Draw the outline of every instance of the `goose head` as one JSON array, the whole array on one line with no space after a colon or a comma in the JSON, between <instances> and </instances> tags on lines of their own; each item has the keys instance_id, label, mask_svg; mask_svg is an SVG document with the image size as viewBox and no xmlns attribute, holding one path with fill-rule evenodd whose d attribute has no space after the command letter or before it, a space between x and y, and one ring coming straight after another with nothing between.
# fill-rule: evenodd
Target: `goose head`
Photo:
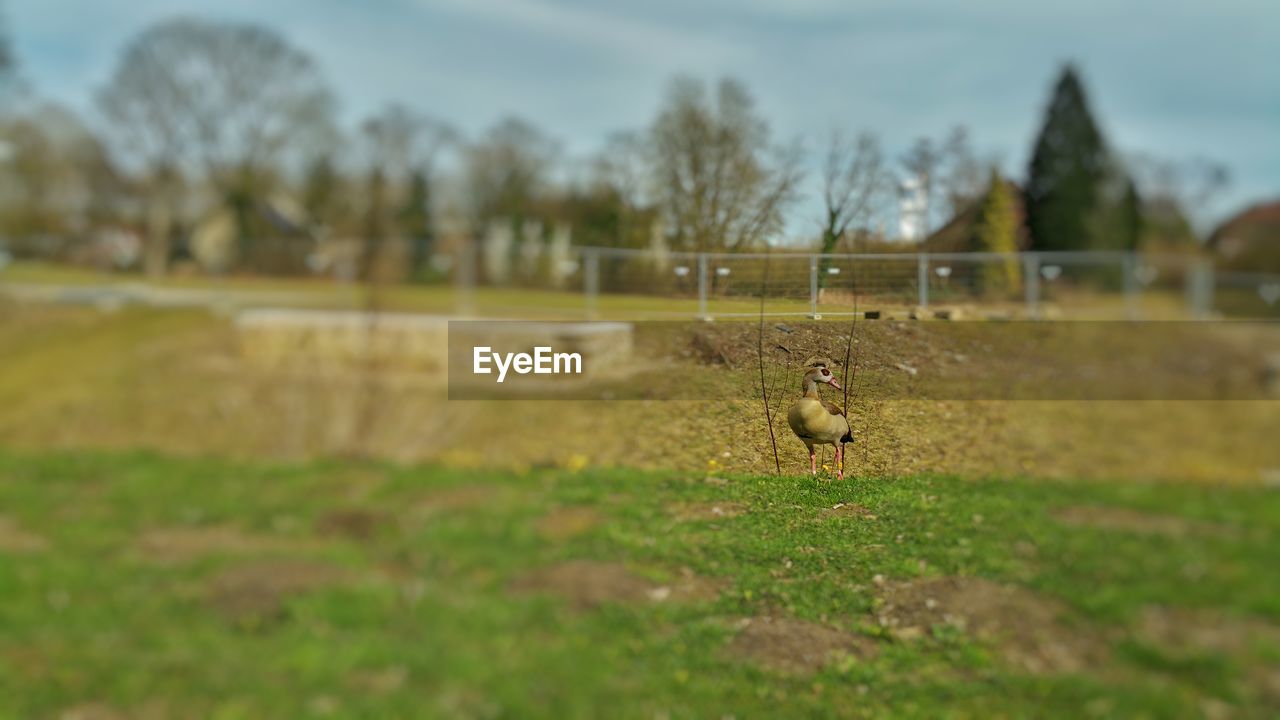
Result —
<instances>
[{"instance_id":1,"label":"goose head","mask_svg":"<svg viewBox=\"0 0 1280 720\"><path fill-rule=\"evenodd\" d=\"M832 372L826 366L817 366L809 369L804 376L803 381L804 388L808 389L811 385L815 387L820 383L825 383L837 389L843 389Z\"/></svg>"}]
</instances>

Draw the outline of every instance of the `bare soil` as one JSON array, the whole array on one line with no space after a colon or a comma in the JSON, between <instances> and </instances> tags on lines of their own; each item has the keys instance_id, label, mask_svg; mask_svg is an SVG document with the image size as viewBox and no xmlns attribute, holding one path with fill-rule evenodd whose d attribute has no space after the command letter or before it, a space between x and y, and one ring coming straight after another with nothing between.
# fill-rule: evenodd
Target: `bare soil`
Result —
<instances>
[{"instance_id":1,"label":"bare soil","mask_svg":"<svg viewBox=\"0 0 1280 720\"><path fill-rule=\"evenodd\" d=\"M316 524L316 532L322 536L339 537L362 541L371 540L377 533L378 529L386 523L387 519L381 514L365 510L352 508L332 511L327 513L319 518Z\"/></svg>"},{"instance_id":2,"label":"bare soil","mask_svg":"<svg viewBox=\"0 0 1280 720\"><path fill-rule=\"evenodd\" d=\"M1175 537L1184 537L1199 534L1219 535L1229 533L1230 528L1174 516L1148 513L1123 508L1100 506L1072 506L1062 508L1054 514L1054 519L1058 522L1069 526L1121 531L1145 535L1155 535Z\"/></svg>"},{"instance_id":3,"label":"bare soil","mask_svg":"<svg viewBox=\"0 0 1280 720\"><path fill-rule=\"evenodd\" d=\"M864 506L858 503L838 503L829 508L825 508L820 512L820 516L824 518L853 518L867 520L876 520L877 516Z\"/></svg>"},{"instance_id":4,"label":"bare soil","mask_svg":"<svg viewBox=\"0 0 1280 720\"><path fill-rule=\"evenodd\" d=\"M620 563L580 560L575 560L538 569L519 578L511 584L516 592L549 593L562 598L577 611L589 610L607 603L680 602L698 602L711 600L718 596L722 584L718 581L700 577L689 571L682 571L677 579L669 583L655 583L630 571Z\"/></svg>"},{"instance_id":5,"label":"bare soil","mask_svg":"<svg viewBox=\"0 0 1280 720\"><path fill-rule=\"evenodd\" d=\"M1154 606L1146 608L1140 617L1135 629L1141 639L1180 653L1208 652L1227 655L1248 654L1251 648L1258 646L1280 647L1280 627L1259 618L1234 618L1215 612Z\"/></svg>"},{"instance_id":6,"label":"bare soil","mask_svg":"<svg viewBox=\"0 0 1280 720\"><path fill-rule=\"evenodd\" d=\"M104 703L92 702L79 704L66 709L58 716L60 720L123 720L128 716Z\"/></svg>"},{"instance_id":7,"label":"bare soil","mask_svg":"<svg viewBox=\"0 0 1280 720\"><path fill-rule=\"evenodd\" d=\"M850 632L811 622L788 617L774 616L763 616L744 619L738 623L739 630L726 649L734 658L745 658L756 664L781 672L795 674L806 674L814 672L831 663L850 656L860 660L873 657L879 649L873 640Z\"/></svg>"},{"instance_id":8,"label":"bare soil","mask_svg":"<svg viewBox=\"0 0 1280 720\"><path fill-rule=\"evenodd\" d=\"M276 552L288 552L308 549L315 546L303 541L248 533L236 527L227 525L186 526L158 528L146 531L139 535L134 544L134 550L145 561L160 564L182 564L217 555L257 555Z\"/></svg>"},{"instance_id":9,"label":"bare soil","mask_svg":"<svg viewBox=\"0 0 1280 720\"><path fill-rule=\"evenodd\" d=\"M1104 639L1063 622L1068 614L1060 602L1017 587L1003 585L982 579L956 576L887 583L882 587L876 621L900 639L910 639L922 636L938 626L952 626L993 644L1007 662L1030 673L1080 672L1106 659L1108 646Z\"/></svg>"},{"instance_id":10,"label":"bare soil","mask_svg":"<svg viewBox=\"0 0 1280 720\"><path fill-rule=\"evenodd\" d=\"M677 519L683 521L699 521L725 519L740 516L747 511L746 505L739 502L728 501L724 502L671 504L668 508L672 515Z\"/></svg>"},{"instance_id":11,"label":"bare soil","mask_svg":"<svg viewBox=\"0 0 1280 720\"><path fill-rule=\"evenodd\" d=\"M0 553L6 553L23 554L43 551L48 547L48 543L43 537L28 531L18 526L15 522L8 518L0 515Z\"/></svg>"},{"instance_id":12,"label":"bare soil","mask_svg":"<svg viewBox=\"0 0 1280 720\"><path fill-rule=\"evenodd\" d=\"M589 507L582 506L578 507L564 507L553 510L538 521L537 528L539 535L545 539L555 541L565 541L589 532L602 522L602 518L599 512Z\"/></svg>"},{"instance_id":13,"label":"bare soil","mask_svg":"<svg viewBox=\"0 0 1280 720\"><path fill-rule=\"evenodd\" d=\"M1248 659L1248 666L1244 678L1269 704L1280 705L1280 663L1259 655L1259 649L1280 647L1280 627L1261 618L1233 617L1212 611L1154 606L1145 609L1133 631L1141 640L1183 657L1208 654Z\"/></svg>"},{"instance_id":14,"label":"bare soil","mask_svg":"<svg viewBox=\"0 0 1280 720\"><path fill-rule=\"evenodd\" d=\"M371 693L377 695L386 695L400 690L409 678L409 669L401 665L394 665L383 668L357 671L348 675L346 679L348 685L358 691Z\"/></svg>"},{"instance_id":15,"label":"bare soil","mask_svg":"<svg viewBox=\"0 0 1280 720\"><path fill-rule=\"evenodd\" d=\"M321 563L296 561L260 562L229 567L213 576L207 584L206 601L212 609L237 624L252 624L276 621L283 617L286 603L290 598L341 582L346 575L339 568Z\"/></svg>"},{"instance_id":16,"label":"bare soil","mask_svg":"<svg viewBox=\"0 0 1280 720\"><path fill-rule=\"evenodd\" d=\"M415 504L415 514L425 516L443 512L468 510L483 507L494 502L507 490L499 485L472 484L440 489L429 492Z\"/></svg>"}]
</instances>

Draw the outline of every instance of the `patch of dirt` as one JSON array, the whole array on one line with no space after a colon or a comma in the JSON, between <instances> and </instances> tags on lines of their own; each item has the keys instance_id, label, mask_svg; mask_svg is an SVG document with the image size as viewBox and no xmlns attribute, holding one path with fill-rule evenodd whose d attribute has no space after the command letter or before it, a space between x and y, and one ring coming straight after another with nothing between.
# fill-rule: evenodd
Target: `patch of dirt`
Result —
<instances>
[{"instance_id":1,"label":"patch of dirt","mask_svg":"<svg viewBox=\"0 0 1280 720\"><path fill-rule=\"evenodd\" d=\"M58 717L62 720L124 720L126 715L103 703L82 703L64 710Z\"/></svg>"},{"instance_id":2,"label":"patch of dirt","mask_svg":"<svg viewBox=\"0 0 1280 720\"><path fill-rule=\"evenodd\" d=\"M1146 535L1155 535L1173 537L1184 537L1199 534L1221 535L1230 533L1230 528L1176 516L1148 513L1122 508L1103 506L1070 506L1059 509L1053 516L1056 521L1065 525L1127 532Z\"/></svg>"},{"instance_id":3,"label":"patch of dirt","mask_svg":"<svg viewBox=\"0 0 1280 720\"><path fill-rule=\"evenodd\" d=\"M707 602L715 600L725 588L727 584L723 579L707 578L696 575L693 571L687 568L681 568L678 577L669 583L657 585L649 591L648 595L651 600L658 601L672 600L678 602Z\"/></svg>"},{"instance_id":4,"label":"patch of dirt","mask_svg":"<svg viewBox=\"0 0 1280 720\"><path fill-rule=\"evenodd\" d=\"M1078 672L1100 663L1107 656L1107 643L1100 636L1065 624L1066 608L1059 602L1019 587L1003 585L979 578L957 576L887 583L882 586L876 620L900 639L912 639L922 636L936 626L945 625L953 626L981 639L993 642L1005 660L1025 671L1033 673Z\"/></svg>"},{"instance_id":5,"label":"patch of dirt","mask_svg":"<svg viewBox=\"0 0 1280 720\"><path fill-rule=\"evenodd\" d=\"M325 514L318 519L316 525L316 532L323 536L334 536L363 541L368 541L375 536L379 527L386 523L386 518L382 514L360 509L345 509L332 511Z\"/></svg>"},{"instance_id":6,"label":"patch of dirt","mask_svg":"<svg viewBox=\"0 0 1280 720\"><path fill-rule=\"evenodd\" d=\"M128 712L121 711L109 704L101 702L82 702L62 710L58 715L54 716L60 720L126 720L161 720L178 716L166 702L158 700L148 700L138 706L130 708Z\"/></svg>"},{"instance_id":7,"label":"patch of dirt","mask_svg":"<svg viewBox=\"0 0 1280 720\"><path fill-rule=\"evenodd\" d=\"M1182 653L1204 652L1228 655L1248 653L1251 647L1261 645L1280 648L1280 627L1258 618L1235 618L1211 611L1153 606L1144 609L1134 630L1142 640Z\"/></svg>"},{"instance_id":8,"label":"patch of dirt","mask_svg":"<svg viewBox=\"0 0 1280 720\"><path fill-rule=\"evenodd\" d=\"M1143 641L1179 655L1188 656L1207 653L1241 659L1249 667L1244 679L1271 703L1280 703L1280 665L1269 663L1257 654L1257 649L1280 647L1280 627L1263 619L1232 617L1214 611L1152 606L1144 609L1134 628L1135 635Z\"/></svg>"},{"instance_id":9,"label":"patch of dirt","mask_svg":"<svg viewBox=\"0 0 1280 720\"><path fill-rule=\"evenodd\" d=\"M429 493L418 501L413 507L418 515L427 515L443 512L467 510L486 506L504 495L504 488L496 485L476 484L439 489Z\"/></svg>"},{"instance_id":10,"label":"patch of dirt","mask_svg":"<svg viewBox=\"0 0 1280 720\"><path fill-rule=\"evenodd\" d=\"M1255 667L1250 673L1250 679L1264 697L1271 703L1280 705L1280 665L1264 666Z\"/></svg>"},{"instance_id":11,"label":"patch of dirt","mask_svg":"<svg viewBox=\"0 0 1280 720\"><path fill-rule=\"evenodd\" d=\"M345 579L345 572L331 565L311 562L281 562L264 562L233 566L216 574L207 585L206 601L216 611L237 624L248 624L268 622L280 619L284 614L285 604L288 599L317 589L334 585Z\"/></svg>"},{"instance_id":12,"label":"patch of dirt","mask_svg":"<svg viewBox=\"0 0 1280 720\"><path fill-rule=\"evenodd\" d=\"M868 520L876 520L877 516L864 506L857 503L837 503L831 507L822 509L820 516L824 518L854 518Z\"/></svg>"},{"instance_id":13,"label":"patch of dirt","mask_svg":"<svg viewBox=\"0 0 1280 720\"><path fill-rule=\"evenodd\" d=\"M27 531L8 518L0 515L0 552L22 554L40 552L48 548L48 543L43 537Z\"/></svg>"},{"instance_id":14,"label":"patch of dirt","mask_svg":"<svg viewBox=\"0 0 1280 720\"><path fill-rule=\"evenodd\" d=\"M512 583L512 589L518 592L547 592L563 598L576 610L588 610L607 603L686 602L710 601L718 596L722 586L722 582L700 577L686 569L672 582L663 584L653 582L629 571L620 563L580 560L574 560L536 570L523 576Z\"/></svg>"},{"instance_id":15,"label":"patch of dirt","mask_svg":"<svg viewBox=\"0 0 1280 720\"><path fill-rule=\"evenodd\" d=\"M728 501L726 502L690 503L671 504L668 509L677 520L686 521L696 521L726 519L739 516L747 512L747 508L745 504L738 502Z\"/></svg>"},{"instance_id":16,"label":"patch of dirt","mask_svg":"<svg viewBox=\"0 0 1280 720\"><path fill-rule=\"evenodd\" d=\"M247 533L233 526L221 525L206 526L189 526L153 529L143 532L136 540L134 546L137 553L147 561L162 564L182 564L215 555L230 554L244 555L305 550L312 546L301 541Z\"/></svg>"},{"instance_id":17,"label":"patch of dirt","mask_svg":"<svg viewBox=\"0 0 1280 720\"><path fill-rule=\"evenodd\" d=\"M592 508L581 506L575 507L564 507L556 509L541 518L537 524L538 534L545 539L555 541L564 541L586 533L598 526L602 520L600 514Z\"/></svg>"},{"instance_id":18,"label":"patch of dirt","mask_svg":"<svg viewBox=\"0 0 1280 720\"><path fill-rule=\"evenodd\" d=\"M694 330L689 341L689 352L696 361L705 365L727 365L732 366L736 364L734 356L738 356L742 354L722 338L717 337L707 330L700 328Z\"/></svg>"},{"instance_id":19,"label":"patch of dirt","mask_svg":"<svg viewBox=\"0 0 1280 720\"><path fill-rule=\"evenodd\" d=\"M386 695L400 690L406 683L409 677L409 672L406 667L398 665L378 669L357 671L347 675L347 682L353 689L378 695Z\"/></svg>"},{"instance_id":20,"label":"patch of dirt","mask_svg":"<svg viewBox=\"0 0 1280 720\"><path fill-rule=\"evenodd\" d=\"M831 663L850 656L862 660L873 657L879 649L874 641L853 633L794 618L765 616L744 619L738 623L739 631L726 648L733 657L746 658L755 663L777 671L795 674L806 674L814 672Z\"/></svg>"}]
</instances>

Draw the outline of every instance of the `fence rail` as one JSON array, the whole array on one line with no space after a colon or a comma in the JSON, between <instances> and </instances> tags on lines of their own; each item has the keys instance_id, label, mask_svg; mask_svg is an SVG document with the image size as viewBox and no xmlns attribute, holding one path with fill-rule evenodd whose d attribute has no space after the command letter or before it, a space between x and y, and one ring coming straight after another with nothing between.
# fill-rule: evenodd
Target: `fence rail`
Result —
<instances>
[{"instance_id":1,"label":"fence rail","mask_svg":"<svg viewBox=\"0 0 1280 720\"><path fill-rule=\"evenodd\" d=\"M1116 251L989 253L701 253L596 247L563 247L554 258L523 252L497 257L475 242L464 249L454 276L463 312L475 287L516 285L582 293L582 314L590 319L604 315L608 304L614 315L621 304L606 299L632 296L662 299L630 314L715 318L759 315L824 317L867 312L941 313L950 316L966 313L1013 318L1073 317L1141 319L1145 318L1280 317L1280 274L1218 272L1211 261L1201 257Z\"/></svg>"},{"instance_id":2,"label":"fence rail","mask_svg":"<svg viewBox=\"0 0 1280 720\"><path fill-rule=\"evenodd\" d=\"M437 277L452 283L453 312L462 315L529 312L545 316L599 318L721 318L765 316L848 316L854 314L1005 318L1154 319L1215 318L1280 319L1280 274L1221 270L1207 257L1106 251L998 253L699 253L527 243L498 246L479 240L460 244L454 252L430 258ZM28 299L116 306L135 303L225 309L235 306L280 307L317 302L307 295L316 285L235 286L215 278L211 284L187 288L106 278L101 282L21 281L0 276L0 294ZM521 293L489 292L490 287L555 291L544 299ZM334 273L348 287L353 276Z\"/></svg>"}]
</instances>

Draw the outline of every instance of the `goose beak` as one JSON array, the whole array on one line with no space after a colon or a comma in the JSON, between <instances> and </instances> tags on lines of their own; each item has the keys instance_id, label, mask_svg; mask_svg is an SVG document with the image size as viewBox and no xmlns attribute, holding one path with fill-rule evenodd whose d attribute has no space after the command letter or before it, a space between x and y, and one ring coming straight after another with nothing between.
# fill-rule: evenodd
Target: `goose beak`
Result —
<instances>
[{"instance_id":1,"label":"goose beak","mask_svg":"<svg viewBox=\"0 0 1280 720\"><path fill-rule=\"evenodd\" d=\"M836 389L843 389L833 376L828 382L828 384Z\"/></svg>"}]
</instances>

